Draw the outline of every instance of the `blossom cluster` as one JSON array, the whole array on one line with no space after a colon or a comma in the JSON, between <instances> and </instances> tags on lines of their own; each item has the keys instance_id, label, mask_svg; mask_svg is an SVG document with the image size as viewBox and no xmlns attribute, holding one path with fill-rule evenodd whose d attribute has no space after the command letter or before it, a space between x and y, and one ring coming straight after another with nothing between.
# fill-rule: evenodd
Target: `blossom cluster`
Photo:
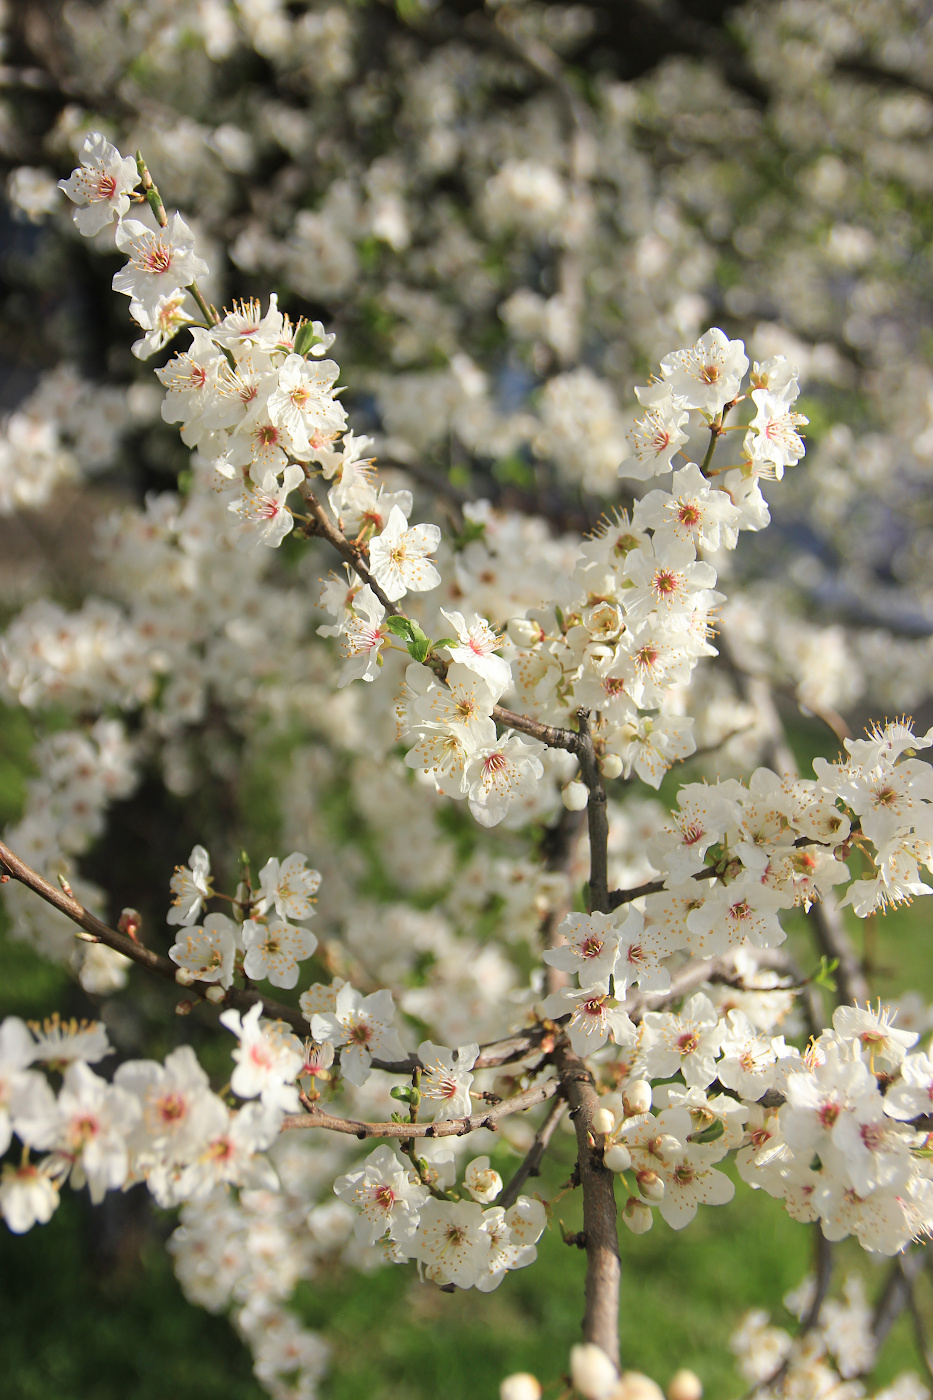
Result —
<instances>
[{"instance_id":1,"label":"blossom cluster","mask_svg":"<svg viewBox=\"0 0 933 1400\"><path fill-rule=\"evenodd\" d=\"M529 1265L536 1257L535 1245L546 1225L545 1207L536 1198L521 1195L507 1210L491 1204L502 1189L501 1176L489 1166L489 1157L476 1158L466 1166L463 1184L465 1199L452 1190L457 1178L453 1157L433 1159L430 1169L421 1168L431 1187L389 1146L380 1146L356 1170L337 1179L334 1188L338 1196L359 1210L355 1231L359 1241L373 1246L384 1239L387 1256L395 1262L416 1259L425 1277L437 1284L491 1291L498 1287L507 1271Z\"/></svg>"}]
</instances>

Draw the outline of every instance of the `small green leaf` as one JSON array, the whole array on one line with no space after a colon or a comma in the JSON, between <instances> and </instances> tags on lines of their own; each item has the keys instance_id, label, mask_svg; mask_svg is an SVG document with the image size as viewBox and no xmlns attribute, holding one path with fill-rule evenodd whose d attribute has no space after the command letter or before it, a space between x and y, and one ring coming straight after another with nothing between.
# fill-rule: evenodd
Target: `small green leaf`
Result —
<instances>
[{"instance_id":1,"label":"small green leaf","mask_svg":"<svg viewBox=\"0 0 933 1400\"><path fill-rule=\"evenodd\" d=\"M832 993L837 992L837 984L831 974L839 967L839 958L830 959L823 955L820 962L820 967L810 980L815 985L819 986Z\"/></svg>"},{"instance_id":2,"label":"small green leaf","mask_svg":"<svg viewBox=\"0 0 933 1400\"><path fill-rule=\"evenodd\" d=\"M442 647L452 647L458 645L459 643L458 639L445 637L437 640L432 643L432 650L436 650Z\"/></svg>"},{"instance_id":3,"label":"small green leaf","mask_svg":"<svg viewBox=\"0 0 933 1400\"><path fill-rule=\"evenodd\" d=\"M431 648L430 640L426 638L409 641L408 648L409 653L416 662L423 664Z\"/></svg>"},{"instance_id":4,"label":"small green leaf","mask_svg":"<svg viewBox=\"0 0 933 1400\"><path fill-rule=\"evenodd\" d=\"M299 329L295 338L294 347L296 353L302 356L306 356L314 346L323 343L323 339L314 332L312 323L306 321Z\"/></svg>"},{"instance_id":5,"label":"small green leaf","mask_svg":"<svg viewBox=\"0 0 933 1400\"><path fill-rule=\"evenodd\" d=\"M392 616L385 619L384 626L394 635L408 639L412 638L414 634L413 629L414 625L408 618Z\"/></svg>"},{"instance_id":6,"label":"small green leaf","mask_svg":"<svg viewBox=\"0 0 933 1400\"><path fill-rule=\"evenodd\" d=\"M706 1128L700 1131L689 1135L688 1141L692 1143L706 1144L711 1143L719 1139L724 1133L724 1124L721 1119L717 1119Z\"/></svg>"},{"instance_id":7,"label":"small green leaf","mask_svg":"<svg viewBox=\"0 0 933 1400\"><path fill-rule=\"evenodd\" d=\"M397 1100L407 1103L411 1102L412 1091L410 1087L402 1085L396 1085L391 1088L390 1092L390 1096Z\"/></svg>"}]
</instances>

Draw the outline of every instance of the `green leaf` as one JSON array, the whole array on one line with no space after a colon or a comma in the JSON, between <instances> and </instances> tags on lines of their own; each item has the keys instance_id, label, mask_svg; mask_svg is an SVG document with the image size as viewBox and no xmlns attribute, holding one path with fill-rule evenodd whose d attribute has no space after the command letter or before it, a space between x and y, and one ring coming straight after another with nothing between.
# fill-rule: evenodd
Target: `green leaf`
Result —
<instances>
[{"instance_id":1,"label":"green leaf","mask_svg":"<svg viewBox=\"0 0 933 1400\"><path fill-rule=\"evenodd\" d=\"M411 1103L412 1088L402 1085L396 1085L391 1088L390 1093L391 1097L402 1102Z\"/></svg>"},{"instance_id":2,"label":"green leaf","mask_svg":"<svg viewBox=\"0 0 933 1400\"><path fill-rule=\"evenodd\" d=\"M423 664L431 648L431 644L429 639L425 637L422 639L411 640L408 645L408 649L409 653L416 662Z\"/></svg>"},{"instance_id":3,"label":"green leaf","mask_svg":"<svg viewBox=\"0 0 933 1400\"><path fill-rule=\"evenodd\" d=\"M444 647L452 647L460 644L459 643L458 639L445 637L437 640L432 643L432 649L435 650Z\"/></svg>"},{"instance_id":4,"label":"green leaf","mask_svg":"<svg viewBox=\"0 0 933 1400\"><path fill-rule=\"evenodd\" d=\"M689 1135L688 1141L692 1143L707 1144L717 1140L724 1134L724 1124L721 1119L717 1119L706 1128L700 1131Z\"/></svg>"},{"instance_id":5,"label":"green leaf","mask_svg":"<svg viewBox=\"0 0 933 1400\"><path fill-rule=\"evenodd\" d=\"M403 638L410 639L414 636L414 625L408 618L392 616L385 619L384 626L395 635Z\"/></svg>"},{"instance_id":6,"label":"green leaf","mask_svg":"<svg viewBox=\"0 0 933 1400\"><path fill-rule=\"evenodd\" d=\"M306 321L298 330L294 344L295 353L305 357L314 346L323 343L322 337L318 336L313 329L312 323Z\"/></svg>"},{"instance_id":7,"label":"green leaf","mask_svg":"<svg viewBox=\"0 0 933 1400\"><path fill-rule=\"evenodd\" d=\"M821 987L832 993L837 992L837 984L831 974L839 967L839 958L830 959L823 955L820 962L820 967L810 980L813 984Z\"/></svg>"}]
</instances>

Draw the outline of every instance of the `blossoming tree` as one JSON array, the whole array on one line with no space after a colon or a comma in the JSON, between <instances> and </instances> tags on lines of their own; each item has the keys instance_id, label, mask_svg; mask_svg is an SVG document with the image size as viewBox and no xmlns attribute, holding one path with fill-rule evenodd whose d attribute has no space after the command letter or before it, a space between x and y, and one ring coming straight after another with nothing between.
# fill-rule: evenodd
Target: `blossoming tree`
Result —
<instances>
[{"instance_id":1,"label":"blossoming tree","mask_svg":"<svg viewBox=\"0 0 933 1400\"><path fill-rule=\"evenodd\" d=\"M916 1030L877 1004L848 938L843 909L864 920L930 891L920 871L933 869L933 736L905 718L878 722L856 739L835 711L839 695L785 618L755 633L767 606L731 580L804 456L799 363L783 352L753 358L717 325L677 336L675 315L626 416L579 355L583 267L597 267L593 119L539 33L505 14L496 32L515 60L547 82L569 130L565 177L526 158L501 159L482 189L481 212L491 235L550 241L562 282L550 299L517 288L500 310L551 370L532 417L500 413L476 362L453 352L449 370L371 381L386 430L377 447L339 400L338 340L322 321L280 310L276 293L214 305L211 241L165 205L142 154L126 157L96 129L77 141L78 167L61 183L79 233L124 255L112 289L128 298L138 360L159 356L160 414L191 452L182 489L109 514L96 530L110 592L71 611L47 598L26 604L0 642L5 690L22 706L71 716L40 739L25 814L0 843L5 900L17 934L73 970L95 997L145 975L178 987L182 1015L202 1007L233 1056L227 1085L215 1084L190 1045L104 1070L112 1049L103 1024L0 1025L0 1131L5 1149L0 1213L17 1234L50 1220L66 1181L95 1201L139 1182L181 1218L169 1245L185 1292L208 1308L234 1307L261 1381L275 1398L312 1396L326 1366L324 1343L286 1307L295 1284L336 1248L354 1266L415 1267L427 1286L490 1292L534 1260L555 1203L534 1184L563 1117L573 1125L583 1230L567 1238L587 1255L581 1336L567 1363L573 1391L592 1400L632 1400L660 1393L619 1354L620 1230L686 1229L702 1207L729 1207L736 1173L815 1234L817 1274L794 1300L801 1324L795 1339L751 1314L734 1343L756 1395L859 1395L882 1330L855 1281L842 1302L829 1298L833 1244L849 1236L891 1264L902 1306L911 1306L915 1245L933 1229L933 1067ZM268 734L299 717L309 738L271 775L288 839L258 871L218 821L165 880L167 937L129 907L110 925L102 894L78 870L113 802L133 793L148 762L184 797L237 762L233 745L197 753L212 705L261 769ZM423 455L447 432L478 454L535 453L612 505L585 534L561 499L557 532L532 511L470 498L456 480L425 471ZM294 274L350 288L358 258L335 213L302 211L289 238ZM840 739L840 757L798 772L774 697L789 671L799 697ZM324 809L339 790L367 823L389 900L375 903L361 852L334 838ZM409 236L397 179L375 161L367 176L373 237L401 249ZM54 432L36 446L41 469L20 483L9 428L12 506L51 489L73 468ZM813 969L788 952L787 924L802 916L814 939ZM263 268L260 232L246 225L233 248L242 269ZM523 1145L508 1181L489 1161L498 1134ZM706 753L715 764L705 780L676 783L677 764ZM535 1400L535 1376L505 1377L502 1400ZM670 1400L698 1400L699 1381L684 1369L669 1383ZM906 1372L885 1400L914 1400L926 1390ZM397 293L400 324L434 316ZM236 165L237 132L217 132L218 152ZM320 572L320 618L309 628L309 586ZM904 645L919 675L926 643Z\"/></svg>"}]
</instances>

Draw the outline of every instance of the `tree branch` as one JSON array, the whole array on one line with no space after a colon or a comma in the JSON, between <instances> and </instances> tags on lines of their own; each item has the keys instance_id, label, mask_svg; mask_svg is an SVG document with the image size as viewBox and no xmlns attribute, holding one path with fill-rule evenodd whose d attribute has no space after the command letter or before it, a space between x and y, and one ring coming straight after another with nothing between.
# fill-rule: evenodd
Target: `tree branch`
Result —
<instances>
[{"instance_id":1,"label":"tree branch","mask_svg":"<svg viewBox=\"0 0 933 1400\"><path fill-rule=\"evenodd\" d=\"M178 988L208 1000L207 993L218 985L199 981L183 986L177 982L178 967L169 959L147 948L107 925L82 906L74 896L51 884L0 842L0 867L6 868L7 878L14 878L102 943L120 953L139 966L174 984ZM218 1007L232 1007L245 1011L260 1001L267 1017L285 1022L302 1038L310 1036L309 1025L300 1010L276 1001L253 989L230 987L221 1000L209 1003ZM543 1026L537 1024L528 1030L482 1046L474 1068L491 1068L521 1060L538 1049L547 1032ZM413 1054L400 1061L373 1060L373 1066L388 1072L409 1075L422 1064Z\"/></svg>"},{"instance_id":2,"label":"tree branch","mask_svg":"<svg viewBox=\"0 0 933 1400\"><path fill-rule=\"evenodd\" d=\"M577 1136L579 1177L583 1195L583 1229L587 1259L583 1329L584 1340L598 1345L618 1368L620 1362L619 1339L620 1263L613 1173L604 1166L592 1123L599 1101L591 1073L563 1037L555 1050L555 1060L563 1093L569 1105Z\"/></svg>"},{"instance_id":3,"label":"tree branch","mask_svg":"<svg viewBox=\"0 0 933 1400\"><path fill-rule=\"evenodd\" d=\"M587 814L590 849L589 903L591 912L610 913L608 883L608 839L609 831L606 794L597 760L589 723L590 712L588 708L582 707L576 711L579 729L575 751L579 762L581 777L588 790Z\"/></svg>"},{"instance_id":4,"label":"tree branch","mask_svg":"<svg viewBox=\"0 0 933 1400\"><path fill-rule=\"evenodd\" d=\"M560 1081L555 1078L534 1086L508 1099L467 1117L445 1120L433 1123L389 1122L376 1123L349 1119L328 1113L315 1107L309 1113L287 1116L282 1125L284 1129L319 1128L354 1136L361 1140L376 1137L407 1139L412 1138L438 1138L448 1136L462 1136L483 1127L495 1131L499 1120L514 1113L524 1111L554 1096L561 1089Z\"/></svg>"}]
</instances>

